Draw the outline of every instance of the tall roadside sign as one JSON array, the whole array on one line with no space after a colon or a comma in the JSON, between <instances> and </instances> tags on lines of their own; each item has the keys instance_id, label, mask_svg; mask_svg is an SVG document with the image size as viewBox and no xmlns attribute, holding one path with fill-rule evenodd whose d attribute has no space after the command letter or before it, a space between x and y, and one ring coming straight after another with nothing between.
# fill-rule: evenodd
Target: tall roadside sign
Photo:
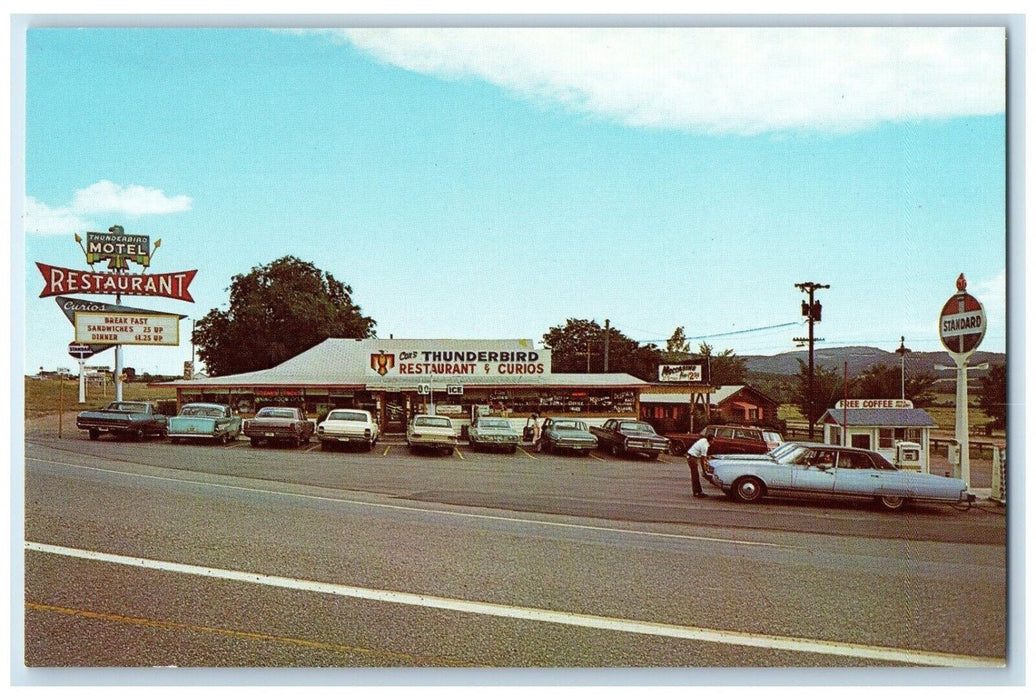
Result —
<instances>
[{"instance_id":1,"label":"tall roadside sign","mask_svg":"<svg viewBox=\"0 0 1036 700\"><path fill-rule=\"evenodd\" d=\"M179 344L179 321L186 316L120 306L122 295L162 297L193 303L188 289L198 270L145 275L162 243L159 238L152 247L149 236L126 234L122 226L114 225L105 233L87 231L85 247L82 237L75 233L75 240L84 254L91 271L75 270L36 262L46 284L39 297L57 296L59 305L75 327L75 341L68 351L72 356L84 361L87 349L95 354L113 346L115 350L115 398L122 401L123 345L160 345L173 346ZM71 293L115 296L115 306L62 296ZM130 263L143 267L141 274L130 274ZM107 271L96 271L93 265L106 263Z\"/></svg>"},{"instance_id":2,"label":"tall roadside sign","mask_svg":"<svg viewBox=\"0 0 1036 700\"><path fill-rule=\"evenodd\" d=\"M983 339L986 329L986 315L982 304L966 291L967 283L963 273L956 280L957 292L944 305L939 317L940 339L956 365L957 375L955 425L955 438L960 476L970 487L969 425L967 383L968 361Z\"/></svg>"}]
</instances>

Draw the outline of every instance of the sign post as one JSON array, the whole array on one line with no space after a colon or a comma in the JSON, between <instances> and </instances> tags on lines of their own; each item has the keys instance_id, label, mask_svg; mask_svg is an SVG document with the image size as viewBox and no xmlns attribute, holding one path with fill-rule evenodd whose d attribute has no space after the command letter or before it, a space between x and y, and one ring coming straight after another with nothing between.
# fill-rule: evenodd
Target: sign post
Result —
<instances>
[{"instance_id":1,"label":"sign post","mask_svg":"<svg viewBox=\"0 0 1036 700\"><path fill-rule=\"evenodd\" d=\"M79 403L82 404L86 402L86 388L85 365L85 360L95 354L94 349L87 345L74 342L69 344L68 349L69 355L78 360L79 368Z\"/></svg>"},{"instance_id":2,"label":"sign post","mask_svg":"<svg viewBox=\"0 0 1036 700\"><path fill-rule=\"evenodd\" d=\"M959 460L960 477L970 486L970 455L967 383L968 360L977 348L984 336L986 328L986 317L983 306L977 299L966 292L966 280L962 272L956 281L957 291L944 305L940 315L940 339L954 361L957 373L955 424L955 440L960 451Z\"/></svg>"}]
</instances>

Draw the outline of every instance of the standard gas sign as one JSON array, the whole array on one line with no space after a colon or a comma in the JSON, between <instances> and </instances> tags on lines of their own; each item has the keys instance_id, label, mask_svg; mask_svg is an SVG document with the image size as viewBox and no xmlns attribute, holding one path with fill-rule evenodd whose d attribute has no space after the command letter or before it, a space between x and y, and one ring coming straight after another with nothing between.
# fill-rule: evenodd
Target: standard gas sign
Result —
<instances>
[{"instance_id":1,"label":"standard gas sign","mask_svg":"<svg viewBox=\"0 0 1036 700\"><path fill-rule=\"evenodd\" d=\"M127 345L169 345L174 346L179 344L179 316L174 314L124 314L108 312L92 312L76 311L74 315L75 339L77 343L97 344L101 343Z\"/></svg>"},{"instance_id":2,"label":"standard gas sign","mask_svg":"<svg viewBox=\"0 0 1036 700\"><path fill-rule=\"evenodd\" d=\"M945 303L940 315L940 337L944 346L951 354L960 355L969 354L977 348L984 336L986 328L986 317L983 306L977 299L966 292L966 281L962 273L957 281L958 292Z\"/></svg>"}]
</instances>

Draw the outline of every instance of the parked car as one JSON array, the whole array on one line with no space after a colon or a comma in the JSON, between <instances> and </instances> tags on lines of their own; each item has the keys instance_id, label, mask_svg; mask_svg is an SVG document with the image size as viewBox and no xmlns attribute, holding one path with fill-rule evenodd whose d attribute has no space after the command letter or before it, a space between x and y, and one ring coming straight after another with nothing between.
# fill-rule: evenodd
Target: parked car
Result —
<instances>
[{"instance_id":1,"label":"parked car","mask_svg":"<svg viewBox=\"0 0 1036 700\"><path fill-rule=\"evenodd\" d=\"M538 451L548 453L554 451L571 451L583 455L587 454L598 446L598 440L590 431L586 423L580 420L564 418L546 418L542 427L540 439L536 446Z\"/></svg>"},{"instance_id":2,"label":"parked car","mask_svg":"<svg viewBox=\"0 0 1036 700\"><path fill-rule=\"evenodd\" d=\"M182 406L178 415L169 419L167 434L174 444L186 439L198 439L213 440L226 445L230 440L236 440L241 432L242 422L229 405L206 403L189 403Z\"/></svg>"},{"instance_id":3,"label":"parked car","mask_svg":"<svg viewBox=\"0 0 1036 700\"><path fill-rule=\"evenodd\" d=\"M646 422L626 419L609 419L601 427L591 427L590 431L596 436L600 447L617 456L635 453L644 455L651 459L656 459L661 453L669 450L669 440L657 434L653 426Z\"/></svg>"},{"instance_id":4,"label":"parked car","mask_svg":"<svg viewBox=\"0 0 1036 700\"><path fill-rule=\"evenodd\" d=\"M141 401L113 401L98 411L83 411L78 414L76 422L77 428L88 432L89 439L97 440L103 432L126 439L140 440L147 436L165 436L169 418L159 412L153 403Z\"/></svg>"},{"instance_id":5,"label":"parked car","mask_svg":"<svg viewBox=\"0 0 1036 700\"><path fill-rule=\"evenodd\" d=\"M315 428L323 450L330 449L338 445L361 445L365 450L370 451L378 441L380 430L369 411L357 409L335 409L330 411L325 419Z\"/></svg>"},{"instance_id":6,"label":"parked car","mask_svg":"<svg viewBox=\"0 0 1036 700\"><path fill-rule=\"evenodd\" d=\"M243 432L249 439L253 447L266 443L287 442L297 447L304 443L308 443L314 431L314 425L306 417L301 409L294 407L263 407L252 418L244 421Z\"/></svg>"},{"instance_id":7,"label":"parked car","mask_svg":"<svg viewBox=\"0 0 1036 700\"><path fill-rule=\"evenodd\" d=\"M413 417L407 428L406 441L409 451L413 452L419 448L441 451L445 454L449 454L453 452L457 444L457 432L451 419L444 416L420 414Z\"/></svg>"},{"instance_id":8,"label":"parked car","mask_svg":"<svg viewBox=\"0 0 1036 700\"><path fill-rule=\"evenodd\" d=\"M477 416L472 422L468 430L468 437L471 448L476 450L483 449L501 449L513 454L516 450L521 437L506 418L482 416Z\"/></svg>"},{"instance_id":9,"label":"parked car","mask_svg":"<svg viewBox=\"0 0 1036 700\"><path fill-rule=\"evenodd\" d=\"M670 454L683 456L691 445L703 436L712 436L709 454L764 454L783 443L783 438L778 431L761 427L737 425L708 425L700 434L692 433L665 433L666 437L670 439Z\"/></svg>"},{"instance_id":10,"label":"parked car","mask_svg":"<svg viewBox=\"0 0 1036 700\"><path fill-rule=\"evenodd\" d=\"M861 498L874 500L887 510L900 510L910 501L931 501L968 506L975 498L969 494L966 483L959 479L898 469L883 456L875 451L825 444L789 442L781 445L766 455L729 456L708 459L705 468L705 477L734 500L743 503L755 502L766 496L795 495Z\"/></svg>"}]
</instances>

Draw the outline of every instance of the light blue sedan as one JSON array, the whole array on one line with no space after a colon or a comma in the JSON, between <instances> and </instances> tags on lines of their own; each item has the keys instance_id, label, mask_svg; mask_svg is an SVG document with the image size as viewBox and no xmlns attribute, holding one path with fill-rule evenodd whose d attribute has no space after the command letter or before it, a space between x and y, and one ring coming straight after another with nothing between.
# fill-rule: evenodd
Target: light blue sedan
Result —
<instances>
[{"instance_id":1,"label":"light blue sedan","mask_svg":"<svg viewBox=\"0 0 1036 700\"><path fill-rule=\"evenodd\" d=\"M805 495L872 499L889 511L901 510L909 501L934 501L967 507L974 500L965 482L959 479L898 469L879 453L867 450L816 443L785 443L765 455L744 455L709 458L705 468L705 477L734 500L743 503L755 502L766 496Z\"/></svg>"},{"instance_id":2,"label":"light blue sedan","mask_svg":"<svg viewBox=\"0 0 1036 700\"><path fill-rule=\"evenodd\" d=\"M238 438L242 428L242 421L229 405L204 403L190 403L184 405L177 416L169 419L167 435L174 444L182 440L201 439L212 440L225 444Z\"/></svg>"}]
</instances>

